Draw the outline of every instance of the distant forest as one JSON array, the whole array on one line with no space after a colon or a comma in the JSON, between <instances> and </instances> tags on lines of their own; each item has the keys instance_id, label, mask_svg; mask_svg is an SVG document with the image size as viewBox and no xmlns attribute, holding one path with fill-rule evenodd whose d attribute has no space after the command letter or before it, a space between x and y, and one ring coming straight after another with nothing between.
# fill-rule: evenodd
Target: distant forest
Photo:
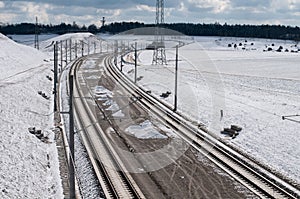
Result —
<instances>
[{"instance_id":1,"label":"distant forest","mask_svg":"<svg viewBox=\"0 0 300 199\"><path fill-rule=\"evenodd\" d=\"M171 24L165 24L161 26L165 28L174 30L179 32L185 35L194 36L217 36L240 37L268 38L271 39L288 39L300 41L300 27L295 27L279 25L230 25L224 24L222 25L218 23L210 24L203 24L181 23L173 23ZM51 33L56 34L62 34L74 32L90 32L95 34L100 33L106 33L115 34L123 32L132 29L136 28L149 27L153 27L155 24L147 24L136 22L122 22L118 23L113 23L106 25L102 27L98 27L95 25L83 26L79 27L76 23L70 24L62 23L58 25L46 25L38 24L38 33L41 34ZM12 24L4 25L0 26L0 32L3 34L35 34L35 24L27 23L22 23L20 24Z\"/></svg>"}]
</instances>

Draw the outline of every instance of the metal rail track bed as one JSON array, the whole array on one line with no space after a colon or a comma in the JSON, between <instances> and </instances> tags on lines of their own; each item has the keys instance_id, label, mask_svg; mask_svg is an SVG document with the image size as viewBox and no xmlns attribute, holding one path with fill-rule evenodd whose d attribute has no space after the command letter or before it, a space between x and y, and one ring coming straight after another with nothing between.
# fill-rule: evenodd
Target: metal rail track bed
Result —
<instances>
[{"instance_id":1,"label":"metal rail track bed","mask_svg":"<svg viewBox=\"0 0 300 199\"><path fill-rule=\"evenodd\" d=\"M107 57L105 60L106 69L116 81L137 99L139 103L154 114L158 116L160 120L175 130L179 135L181 137L230 175L258 196L262 198L290 198L295 199L300 198L300 191L296 188L282 180L270 172L258 165L248 158L242 155L223 143L219 141L208 133L187 122L181 115L172 111L171 107L165 104L155 97L146 92L146 91L135 84L126 76L118 70L116 66L113 65L112 57Z\"/></svg>"},{"instance_id":2,"label":"metal rail track bed","mask_svg":"<svg viewBox=\"0 0 300 199\"><path fill-rule=\"evenodd\" d=\"M88 153L100 184L105 194L106 198L145 198L145 197L133 179L131 175L127 172L125 167L122 163L116 152L98 123L96 118L92 113L80 88L79 78L80 75L78 71L82 63L87 57L84 57L77 60L73 65L69 75L73 75L74 79L74 111L75 119L78 129L80 129L81 134L80 134Z\"/></svg>"}]
</instances>

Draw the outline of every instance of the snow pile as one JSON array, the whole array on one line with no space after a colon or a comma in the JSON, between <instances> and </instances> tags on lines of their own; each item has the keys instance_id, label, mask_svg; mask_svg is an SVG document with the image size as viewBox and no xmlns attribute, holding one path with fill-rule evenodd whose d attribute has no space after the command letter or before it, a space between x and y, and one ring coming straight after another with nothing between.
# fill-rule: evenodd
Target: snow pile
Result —
<instances>
[{"instance_id":1,"label":"snow pile","mask_svg":"<svg viewBox=\"0 0 300 199\"><path fill-rule=\"evenodd\" d=\"M14 75L19 75L17 74L22 73L28 70L33 70L38 67L41 67L42 62L45 58L46 60L46 55L43 53L37 50L25 45L18 44L8 38L0 33L0 68L0 73L1 75L0 80L3 80Z\"/></svg>"},{"instance_id":2,"label":"snow pile","mask_svg":"<svg viewBox=\"0 0 300 199\"><path fill-rule=\"evenodd\" d=\"M66 42L67 40L68 49L70 44L69 41L70 39L72 42L71 46L74 54L75 48L75 43L77 43L78 52L81 51L81 44L82 40L84 44L86 46L90 45L90 49L91 51L94 47L94 44L97 43L97 47L99 48L99 44L98 44L100 41L94 34L90 33L68 33L70 34L66 34L51 38L42 42L41 41L40 48L44 51L53 52L53 47L56 41L57 42L63 41L63 48L64 50L66 46ZM87 51L86 47L85 47L85 51Z\"/></svg>"},{"instance_id":3,"label":"snow pile","mask_svg":"<svg viewBox=\"0 0 300 199\"><path fill-rule=\"evenodd\" d=\"M137 137L135 138L144 139L167 139L168 137L164 135L159 132L158 131L149 120L147 120L137 125L132 125L127 128L126 128L125 132L129 134L130 135Z\"/></svg>"},{"instance_id":4,"label":"snow pile","mask_svg":"<svg viewBox=\"0 0 300 199\"><path fill-rule=\"evenodd\" d=\"M51 130L53 123L53 115L50 110L52 108L50 101L38 95L38 91L42 91L51 97L51 82L45 77L48 75L52 76L51 68L53 64L43 61L47 56L33 48L18 44L10 40L6 37L0 34L0 90L1 94L0 101L0 110L1 114L0 119L0 181L1 187L0 194L0 198L63 198L56 146L53 140L54 136ZM51 138L51 143L45 143L40 141L35 135L28 133L28 128L34 126L40 130Z\"/></svg>"}]
</instances>

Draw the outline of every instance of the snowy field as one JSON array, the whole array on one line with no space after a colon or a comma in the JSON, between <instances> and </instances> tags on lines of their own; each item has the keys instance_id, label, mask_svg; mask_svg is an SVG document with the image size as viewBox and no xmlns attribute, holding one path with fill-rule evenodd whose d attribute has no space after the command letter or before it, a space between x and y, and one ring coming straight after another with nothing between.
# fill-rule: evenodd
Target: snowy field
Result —
<instances>
[{"instance_id":1,"label":"snowy field","mask_svg":"<svg viewBox=\"0 0 300 199\"><path fill-rule=\"evenodd\" d=\"M300 182L300 142L298 138L300 123L282 120L282 116L300 114L300 53L296 42L290 41L259 39L206 37L195 37L196 42L179 48L178 93L178 108L180 112L206 126L214 133L269 166L297 181ZM152 65L153 51L139 51L138 66L138 84L149 90L155 95L171 105L174 103L175 55L175 48L166 49L167 65ZM219 133L222 129L234 124L243 127L242 132L234 140ZM128 63L122 68L128 76L133 79L134 71L134 65ZM126 61L133 62L133 53L123 57ZM168 91L172 93L165 99L159 96ZM220 115L223 110L223 116Z\"/></svg>"}]
</instances>

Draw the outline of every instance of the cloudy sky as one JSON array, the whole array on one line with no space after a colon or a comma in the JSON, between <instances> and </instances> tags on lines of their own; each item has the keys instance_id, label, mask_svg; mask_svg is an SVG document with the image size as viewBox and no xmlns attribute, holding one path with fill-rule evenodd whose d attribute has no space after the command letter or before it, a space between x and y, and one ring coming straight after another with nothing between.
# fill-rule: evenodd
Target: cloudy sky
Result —
<instances>
[{"instance_id":1,"label":"cloudy sky","mask_svg":"<svg viewBox=\"0 0 300 199\"><path fill-rule=\"evenodd\" d=\"M156 0L0 0L0 23L10 23L31 22L35 22L35 16L39 17L39 22L47 24L73 23L73 21L80 25L88 25L93 24L100 25L100 21L103 16L107 18L107 23L123 21L138 21L148 23L154 23L155 19L155 6ZM280 24L285 25L300 26L300 0L165 0L165 23L183 22L200 23L213 23L215 22L233 24Z\"/></svg>"}]
</instances>

